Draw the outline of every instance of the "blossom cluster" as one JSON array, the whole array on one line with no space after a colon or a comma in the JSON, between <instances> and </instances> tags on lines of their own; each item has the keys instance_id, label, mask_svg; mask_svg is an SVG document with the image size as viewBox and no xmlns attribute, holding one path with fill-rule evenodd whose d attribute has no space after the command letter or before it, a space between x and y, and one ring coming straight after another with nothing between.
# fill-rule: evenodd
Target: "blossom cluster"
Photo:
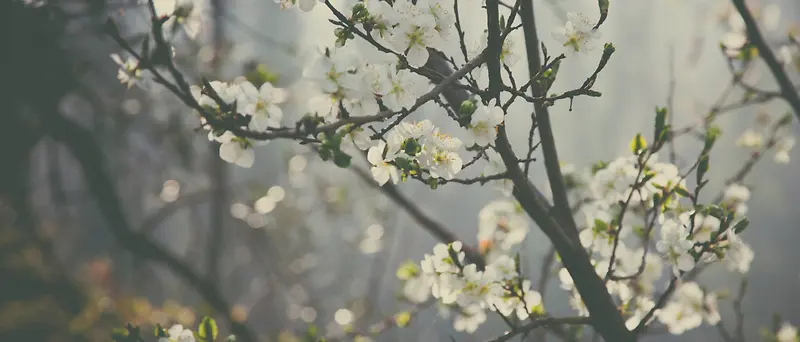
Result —
<instances>
[{"instance_id":1,"label":"blossom cluster","mask_svg":"<svg viewBox=\"0 0 800 342\"><path fill-rule=\"evenodd\" d=\"M753 256L752 250L737 233L744 222L736 219L745 213L749 190L740 184L732 184L726 190L720 207L715 206L684 209L680 204L680 198L689 195L684 178L676 165L659 161L655 154L645 158L635 155L596 165L590 170L578 172L570 165L564 166L563 171L570 185L570 195L575 203L581 203L576 215L581 244L588 250L600 278L610 278L607 282L607 289L625 309L628 328L635 328L649 311L655 306L655 291L660 280L664 279L664 267L672 268L672 277L679 279L700 264L721 260L729 269L743 274L748 272ZM719 320L716 307L716 294L700 291L696 282L682 282L675 295L654 316L674 334L698 327L704 320L713 325ZM588 314L568 272L563 267L559 273L562 288L572 292L571 305L581 314Z\"/></svg>"},{"instance_id":2,"label":"blossom cluster","mask_svg":"<svg viewBox=\"0 0 800 342\"><path fill-rule=\"evenodd\" d=\"M235 127L248 129L252 131L263 131L280 127L280 123L283 113L278 104L285 102L288 96L284 89L274 87L271 83L265 82L258 88L250 82L242 78L230 83L215 81L209 82L208 87L191 86L191 93L194 99L202 109ZM221 144L219 151L220 157L227 162L248 168L252 166L254 158L253 144L263 143L242 138L230 131L205 125L205 119L201 118L205 128L209 130L208 137L209 141L215 141Z\"/></svg>"},{"instance_id":3,"label":"blossom cluster","mask_svg":"<svg viewBox=\"0 0 800 342\"><path fill-rule=\"evenodd\" d=\"M496 312L504 317L516 316L521 320L526 320L544 313L541 296L538 292L531 289L531 281L521 278L516 261L508 255L501 255L486 264L481 271L477 265L466 261L461 242L457 241L450 244L437 244L433 250L433 254L426 254L418 267L413 263L404 266L398 273L404 283L404 295L410 300L416 302L424 302L431 296L450 309L456 312L454 327L457 331L473 332L487 319L486 310Z\"/></svg>"}]
</instances>

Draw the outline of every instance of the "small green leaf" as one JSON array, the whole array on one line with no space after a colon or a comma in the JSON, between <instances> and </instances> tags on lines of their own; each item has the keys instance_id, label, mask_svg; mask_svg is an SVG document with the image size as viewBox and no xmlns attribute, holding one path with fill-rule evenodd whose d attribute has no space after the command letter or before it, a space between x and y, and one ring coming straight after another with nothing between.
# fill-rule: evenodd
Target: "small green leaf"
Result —
<instances>
[{"instance_id":1,"label":"small green leaf","mask_svg":"<svg viewBox=\"0 0 800 342\"><path fill-rule=\"evenodd\" d=\"M416 263L410 260L409 260L404 263L397 269L396 274L397 278L401 280L407 280L412 278L419 274L419 269Z\"/></svg>"},{"instance_id":2,"label":"small green leaf","mask_svg":"<svg viewBox=\"0 0 800 342\"><path fill-rule=\"evenodd\" d=\"M608 224L602 220L598 219L595 219L594 222L594 231L597 232L607 232L608 230Z\"/></svg>"},{"instance_id":3,"label":"small green leaf","mask_svg":"<svg viewBox=\"0 0 800 342\"><path fill-rule=\"evenodd\" d=\"M647 147L647 144L641 133L637 133L630 143L630 148L632 152L632 153L637 154L637 155L641 153L643 149Z\"/></svg>"},{"instance_id":4,"label":"small green leaf","mask_svg":"<svg viewBox=\"0 0 800 342\"><path fill-rule=\"evenodd\" d=\"M703 154L700 158L699 164L697 169L696 180L698 184L703 184L704 177L705 175L709 169L709 157L707 154Z\"/></svg>"},{"instance_id":5,"label":"small green leaf","mask_svg":"<svg viewBox=\"0 0 800 342\"><path fill-rule=\"evenodd\" d=\"M434 190L438 188L439 183L438 178L434 177L430 177L428 180L428 184L430 188L430 189Z\"/></svg>"},{"instance_id":6,"label":"small green leaf","mask_svg":"<svg viewBox=\"0 0 800 342\"><path fill-rule=\"evenodd\" d=\"M198 328L197 334L199 339L202 341L210 342L214 341L217 337L218 333L218 328L216 323L214 319L209 317L203 317L203 318Z\"/></svg>"},{"instance_id":7,"label":"small green leaf","mask_svg":"<svg viewBox=\"0 0 800 342\"><path fill-rule=\"evenodd\" d=\"M410 156L415 156L419 153L421 152L422 148L418 141L414 138L410 138L403 142L403 148L405 153Z\"/></svg>"},{"instance_id":8,"label":"small green leaf","mask_svg":"<svg viewBox=\"0 0 800 342\"><path fill-rule=\"evenodd\" d=\"M674 188L674 191L682 197L691 198L692 196L688 191L688 190L682 187L679 186Z\"/></svg>"},{"instance_id":9,"label":"small green leaf","mask_svg":"<svg viewBox=\"0 0 800 342\"><path fill-rule=\"evenodd\" d=\"M653 151L655 152L662 146L665 141L667 136L666 132L667 132L666 128L667 109L664 107L656 107L656 114L654 132L654 144Z\"/></svg>"},{"instance_id":10,"label":"small green leaf","mask_svg":"<svg viewBox=\"0 0 800 342\"><path fill-rule=\"evenodd\" d=\"M749 220L746 218L744 218L738 222L734 225L733 229L736 234L738 234L742 232L747 228L749 224Z\"/></svg>"},{"instance_id":11,"label":"small green leaf","mask_svg":"<svg viewBox=\"0 0 800 342\"><path fill-rule=\"evenodd\" d=\"M407 311L403 311L394 315L394 319L396 326L402 328L406 326L407 326L411 319L411 313Z\"/></svg>"},{"instance_id":12,"label":"small green leaf","mask_svg":"<svg viewBox=\"0 0 800 342\"><path fill-rule=\"evenodd\" d=\"M597 24L594 26L594 30L595 29L599 28L601 24L605 21L608 15L608 13L610 2L609 0L598 0L598 5L600 12L600 17Z\"/></svg>"},{"instance_id":13,"label":"small green leaf","mask_svg":"<svg viewBox=\"0 0 800 342\"><path fill-rule=\"evenodd\" d=\"M703 153L706 153L712 149L717 139L721 133L721 131L717 126L713 126L708 128L705 135Z\"/></svg>"},{"instance_id":14,"label":"small green leaf","mask_svg":"<svg viewBox=\"0 0 800 342\"><path fill-rule=\"evenodd\" d=\"M336 150L334 153L334 164L341 168L346 168L350 166L352 157L349 155L345 153L340 150Z\"/></svg>"},{"instance_id":15,"label":"small green leaf","mask_svg":"<svg viewBox=\"0 0 800 342\"><path fill-rule=\"evenodd\" d=\"M592 165L591 169L592 175L594 175L599 171L606 168L608 165L608 163L603 161L599 161Z\"/></svg>"}]
</instances>

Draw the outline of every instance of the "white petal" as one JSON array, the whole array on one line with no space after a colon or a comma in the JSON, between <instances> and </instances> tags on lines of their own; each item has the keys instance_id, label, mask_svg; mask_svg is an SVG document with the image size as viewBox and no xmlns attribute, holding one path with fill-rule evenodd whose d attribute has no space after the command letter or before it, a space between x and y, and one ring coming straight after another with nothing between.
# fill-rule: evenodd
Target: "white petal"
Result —
<instances>
[{"instance_id":1,"label":"white petal","mask_svg":"<svg viewBox=\"0 0 800 342\"><path fill-rule=\"evenodd\" d=\"M236 164L240 166L246 168L251 168L254 162L254 150L251 148L247 148L242 151L238 159L236 160Z\"/></svg>"},{"instance_id":2,"label":"white petal","mask_svg":"<svg viewBox=\"0 0 800 342\"><path fill-rule=\"evenodd\" d=\"M418 68L424 66L427 62L429 55L427 50L425 47L418 45L413 45L409 50L406 56L409 64L410 65Z\"/></svg>"}]
</instances>

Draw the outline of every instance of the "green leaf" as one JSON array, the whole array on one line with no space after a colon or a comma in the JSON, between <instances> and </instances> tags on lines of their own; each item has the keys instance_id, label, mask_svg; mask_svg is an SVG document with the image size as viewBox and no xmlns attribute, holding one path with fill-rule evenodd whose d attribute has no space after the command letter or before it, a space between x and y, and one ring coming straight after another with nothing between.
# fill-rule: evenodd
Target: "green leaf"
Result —
<instances>
[{"instance_id":1,"label":"green leaf","mask_svg":"<svg viewBox=\"0 0 800 342\"><path fill-rule=\"evenodd\" d=\"M708 128L705 135L703 153L706 153L712 149L717 139L721 135L721 131L717 126L713 126Z\"/></svg>"},{"instance_id":2,"label":"green leaf","mask_svg":"<svg viewBox=\"0 0 800 342\"><path fill-rule=\"evenodd\" d=\"M411 319L411 313L407 311L403 311L394 315L394 319L396 326L402 328L406 326L407 326Z\"/></svg>"},{"instance_id":3,"label":"green leaf","mask_svg":"<svg viewBox=\"0 0 800 342\"><path fill-rule=\"evenodd\" d=\"M600 12L600 17L598 22L595 26L594 29L595 29L599 28L601 24L605 21L608 15L609 5L610 5L609 0L598 0L598 5Z\"/></svg>"},{"instance_id":4,"label":"green leaf","mask_svg":"<svg viewBox=\"0 0 800 342\"><path fill-rule=\"evenodd\" d=\"M351 164L352 157L349 155L345 153L340 150L336 150L334 153L334 164L341 168L346 168L350 166Z\"/></svg>"},{"instance_id":5,"label":"green leaf","mask_svg":"<svg viewBox=\"0 0 800 342\"><path fill-rule=\"evenodd\" d=\"M416 263L410 260L409 260L404 263L397 269L396 274L397 278L401 280L407 280L412 278L419 274L419 269Z\"/></svg>"},{"instance_id":6,"label":"green leaf","mask_svg":"<svg viewBox=\"0 0 800 342\"><path fill-rule=\"evenodd\" d=\"M697 169L696 180L698 184L703 184L703 179L705 175L709 169L709 157L707 154L703 154L700 158L699 164Z\"/></svg>"},{"instance_id":7,"label":"green leaf","mask_svg":"<svg viewBox=\"0 0 800 342\"><path fill-rule=\"evenodd\" d=\"M736 234L738 234L742 232L747 228L749 224L749 220L746 218L744 218L738 222L734 225L733 229Z\"/></svg>"},{"instance_id":8,"label":"green leaf","mask_svg":"<svg viewBox=\"0 0 800 342\"><path fill-rule=\"evenodd\" d=\"M226 342L236 342L237 340L237 339L235 335L231 335L226 338Z\"/></svg>"},{"instance_id":9,"label":"green leaf","mask_svg":"<svg viewBox=\"0 0 800 342\"><path fill-rule=\"evenodd\" d=\"M599 161L592 165L591 169L592 175L594 175L599 171L606 168L608 165L608 163L603 161Z\"/></svg>"},{"instance_id":10,"label":"green leaf","mask_svg":"<svg viewBox=\"0 0 800 342\"><path fill-rule=\"evenodd\" d=\"M202 341L210 342L214 341L217 337L218 333L218 328L216 323L214 319L209 317L203 317L203 318L198 328L197 334L199 339Z\"/></svg>"},{"instance_id":11,"label":"green leaf","mask_svg":"<svg viewBox=\"0 0 800 342\"><path fill-rule=\"evenodd\" d=\"M594 231L597 232L607 232L608 230L608 224L602 220L598 219L595 219L594 222Z\"/></svg>"},{"instance_id":12,"label":"green leaf","mask_svg":"<svg viewBox=\"0 0 800 342\"><path fill-rule=\"evenodd\" d=\"M419 153L421 152L422 148L418 141L417 140L413 138L409 138L403 142L403 148L405 153L410 156L415 156Z\"/></svg>"},{"instance_id":13,"label":"green leaf","mask_svg":"<svg viewBox=\"0 0 800 342\"><path fill-rule=\"evenodd\" d=\"M667 109L664 107L656 107L656 114L654 132L654 149L656 148L655 146L660 147L663 141L666 136L666 125Z\"/></svg>"},{"instance_id":14,"label":"green leaf","mask_svg":"<svg viewBox=\"0 0 800 342\"><path fill-rule=\"evenodd\" d=\"M428 184L430 188L430 189L434 190L438 188L439 182L438 183L438 178L434 177L430 177L428 180Z\"/></svg>"},{"instance_id":15,"label":"green leaf","mask_svg":"<svg viewBox=\"0 0 800 342\"><path fill-rule=\"evenodd\" d=\"M690 198L693 196L688 192L688 190L682 187L679 186L674 188L675 193L676 193L683 197Z\"/></svg>"},{"instance_id":16,"label":"green leaf","mask_svg":"<svg viewBox=\"0 0 800 342\"><path fill-rule=\"evenodd\" d=\"M647 144L641 133L637 133L630 143L630 148L632 152L632 153L637 154L637 155L641 153L643 149L647 147Z\"/></svg>"}]
</instances>

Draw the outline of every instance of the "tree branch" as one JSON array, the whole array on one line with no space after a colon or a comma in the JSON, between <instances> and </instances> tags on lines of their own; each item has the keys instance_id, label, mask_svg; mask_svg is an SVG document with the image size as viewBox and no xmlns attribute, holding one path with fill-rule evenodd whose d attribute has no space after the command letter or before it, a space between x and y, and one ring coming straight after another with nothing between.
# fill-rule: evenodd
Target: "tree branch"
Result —
<instances>
[{"instance_id":1,"label":"tree branch","mask_svg":"<svg viewBox=\"0 0 800 342\"><path fill-rule=\"evenodd\" d=\"M567 191L561 170L548 110L542 102L534 102L535 117L538 128L544 158L544 162L553 198L556 214L568 234L574 241L578 241L578 234L577 227L572 214L567 195ZM523 0L520 14L522 23L528 62L529 74L532 80L542 66L539 48L539 41L536 29L532 0ZM544 96L546 90L534 83L531 87L531 92L534 97Z\"/></svg>"},{"instance_id":2,"label":"tree branch","mask_svg":"<svg viewBox=\"0 0 800 342\"><path fill-rule=\"evenodd\" d=\"M741 16L746 26L747 34L749 39L757 48L779 86L781 90L781 95L789 104L800 121L800 96L788 77L783 67L777 59L774 53L768 45L761 33L754 18L743 0L732 0L733 4Z\"/></svg>"}]
</instances>

